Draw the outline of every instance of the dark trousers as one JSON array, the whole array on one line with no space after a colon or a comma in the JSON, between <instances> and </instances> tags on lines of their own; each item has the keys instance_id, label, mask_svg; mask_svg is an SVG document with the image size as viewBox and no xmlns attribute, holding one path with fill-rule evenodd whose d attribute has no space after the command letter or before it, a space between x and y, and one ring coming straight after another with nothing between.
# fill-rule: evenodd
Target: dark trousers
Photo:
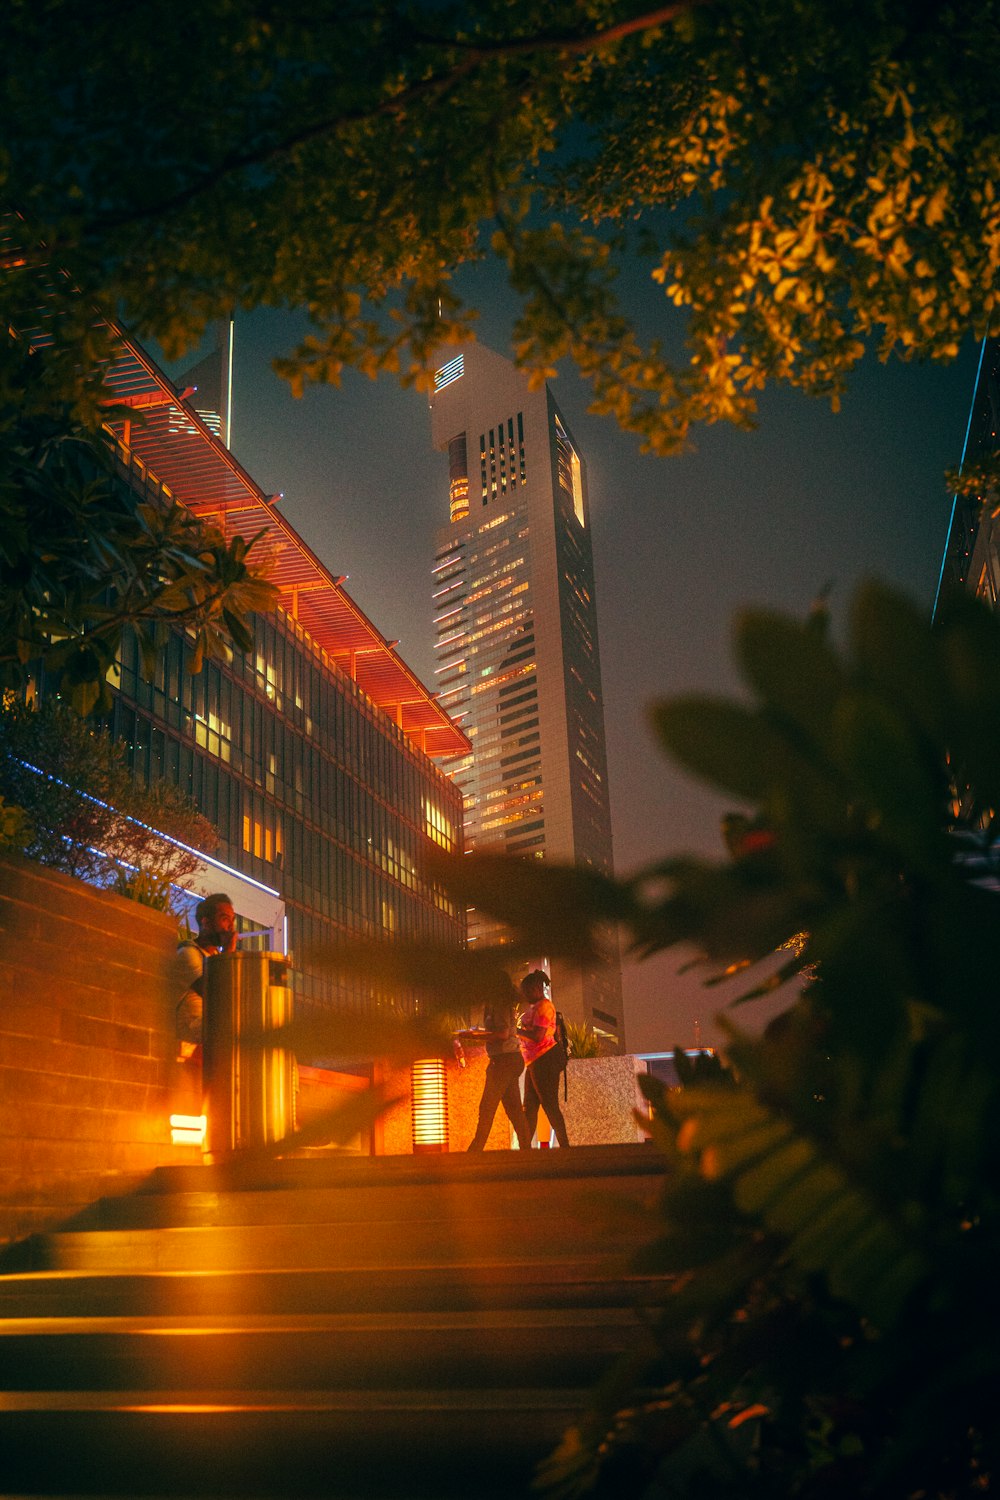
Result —
<instances>
[{"instance_id":1,"label":"dark trousers","mask_svg":"<svg viewBox=\"0 0 1000 1500\"><path fill-rule=\"evenodd\" d=\"M569 1143L565 1122L559 1103L559 1082L562 1068L559 1050L553 1046L527 1068L524 1093L524 1111L532 1138L536 1129L540 1104L555 1133L560 1147L567 1147Z\"/></svg>"},{"instance_id":2,"label":"dark trousers","mask_svg":"<svg viewBox=\"0 0 1000 1500\"><path fill-rule=\"evenodd\" d=\"M484 1149L498 1108L501 1104L516 1133L521 1149L529 1149L532 1135L527 1123L521 1101L519 1081L524 1065L521 1053L517 1051L491 1057L486 1070L483 1092L480 1103L477 1130L468 1150L475 1151Z\"/></svg>"}]
</instances>

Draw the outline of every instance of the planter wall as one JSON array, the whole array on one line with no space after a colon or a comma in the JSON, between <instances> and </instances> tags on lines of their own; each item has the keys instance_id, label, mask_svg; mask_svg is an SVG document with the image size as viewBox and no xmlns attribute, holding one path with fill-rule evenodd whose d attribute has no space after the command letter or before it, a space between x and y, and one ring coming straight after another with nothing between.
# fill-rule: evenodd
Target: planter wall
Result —
<instances>
[{"instance_id":1,"label":"planter wall","mask_svg":"<svg viewBox=\"0 0 1000 1500\"><path fill-rule=\"evenodd\" d=\"M487 1063L485 1051L468 1049L465 1068L451 1061L445 1067L448 1119L448 1145L451 1152L464 1151L474 1136L478 1120L478 1110ZM389 1095L398 1100L376 1124L375 1149L378 1154L407 1154L413 1151L413 1121L410 1070L383 1071L382 1077ZM507 1149L509 1145L509 1125L501 1107L497 1113L487 1144L487 1149Z\"/></svg>"},{"instance_id":2,"label":"planter wall","mask_svg":"<svg viewBox=\"0 0 1000 1500\"><path fill-rule=\"evenodd\" d=\"M645 1061L632 1056L612 1056L569 1060L566 1100L560 1082L560 1100L571 1143L583 1145L641 1143L647 1135L635 1119L636 1110L649 1114L638 1088L637 1077L647 1071ZM475 1133L487 1059L484 1053L467 1052L467 1068L447 1065L449 1150L464 1151ZM381 1121L376 1149L387 1154L404 1154L413 1150L409 1073L401 1071L386 1079L392 1093L402 1097ZM495 1118L486 1149L510 1149L510 1127L501 1107ZM544 1114L540 1114L540 1127L544 1132Z\"/></svg>"},{"instance_id":3,"label":"planter wall","mask_svg":"<svg viewBox=\"0 0 1000 1500\"><path fill-rule=\"evenodd\" d=\"M571 1058L568 1065L568 1097L564 1101L560 1087L560 1101L571 1143L594 1145L644 1142L648 1137L635 1118L636 1110L648 1119L648 1107L639 1091L637 1079L647 1071L645 1062L632 1055L587 1058Z\"/></svg>"},{"instance_id":4,"label":"planter wall","mask_svg":"<svg viewBox=\"0 0 1000 1500\"><path fill-rule=\"evenodd\" d=\"M54 1224L113 1188L118 1191L160 1164L201 1160L197 1147L175 1147L170 1142L169 1113L184 1106L184 1074L176 1061L174 1006L167 970L177 942L176 922L170 917L19 858L0 855L0 1190L0 1244Z\"/></svg>"}]
</instances>

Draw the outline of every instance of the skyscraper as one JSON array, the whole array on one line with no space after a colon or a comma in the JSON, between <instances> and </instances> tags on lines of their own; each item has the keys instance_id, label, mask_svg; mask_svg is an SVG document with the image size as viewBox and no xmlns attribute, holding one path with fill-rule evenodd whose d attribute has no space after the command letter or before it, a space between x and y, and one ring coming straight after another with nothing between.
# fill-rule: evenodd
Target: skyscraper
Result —
<instances>
[{"instance_id":1,"label":"skyscraper","mask_svg":"<svg viewBox=\"0 0 1000 1500\"><path fill-rule=\"evenodd\" d=\"M611 873L612 846L586 465L547 386L535 392L511 362L478 343L452 352L436 374L431 406L433 445L449 454L449 519L439 535L433 572L438 684L443 707L462 725L472 745L471 753L445 763L464 793L466 846L571 863ZM610 1047L623 1045L621 985L616 952L612 964L583 972L552 972L555 1001L570 1019L590 1024ZM469 942L494 940L501 934L471 912Z\"/></svg>"},{"instance_id":2,"label":"skyscraper","mask_svg":"<svg viewBox=\"0 0 1000 1500\"><path fill-rule=\"evenodd\" d=\"M190 390L189 404L213 434L228 448L232 448L232 397L233 355L235 324L233 318L211 326L214 347L210 352L176 378L176 383L181 390ZM178 413L174 420L183 425L183 413Z\"/></svg>"}]
</instances>

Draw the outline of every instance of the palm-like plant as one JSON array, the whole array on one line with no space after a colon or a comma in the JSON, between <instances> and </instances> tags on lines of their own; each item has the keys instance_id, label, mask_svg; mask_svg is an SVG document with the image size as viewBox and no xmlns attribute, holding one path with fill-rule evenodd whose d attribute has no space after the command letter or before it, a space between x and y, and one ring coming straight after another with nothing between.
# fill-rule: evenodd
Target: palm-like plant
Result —
<instances>
[{"instance_id":1,"label":"palm-like plant","mask_svg":"<svg viewBox=\"0 0 1000 1500\"><path fill-rule=\"evenodd\" d=\"M660 705L653 716L664 744L682 763L747 804L751 813L728 826L729 857L719 863L673 858L652 872L667 894L646 900L647 878L633 884L632 939L650 951L684 938L725 966L762 959L796 936L760 984L749 968L745 1001L789 982L789 1005L757 1038L729 1023L728 1078L666 1095L653 1084L656 1136L668 1159L662 1236L644 1263L673 1273L672 1290L654 1314L663 1356L642 1396L621 1387L571 1433L544 1473L552 1492L724 1497L971 1496L987 1489L997 1461L1000 1360L994 1335L1000 1241L1000 1091L995 1060L1000 1014L996 1001L998 900L989 871L1000 782L1000 623L971 599L958 602L934 629L918 611L879 587L867 587L855 600L847 651L837 653L820 614L802 624L758 613L742 618L735 639L751 702L691 698Z\"/></svg>"}]
</instances>

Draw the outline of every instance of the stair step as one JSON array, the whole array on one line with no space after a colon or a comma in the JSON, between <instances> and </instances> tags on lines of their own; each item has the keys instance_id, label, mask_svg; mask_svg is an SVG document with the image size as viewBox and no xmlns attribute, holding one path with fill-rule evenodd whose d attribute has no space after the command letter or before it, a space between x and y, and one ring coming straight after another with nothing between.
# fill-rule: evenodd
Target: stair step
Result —
<instances>
[{"instance_id":1,"label":"stair step","mask_svg":"<svg viewBox=\"0 0 1000 1500\"><path fill-rule=\"evenodd\" d=\"M186 1391L58 1392L5 1397L0 1414L0 1442L6 1495L176 1497L321 1497L325 1500L433 1500L527 1496L534 1467L586 1406L588 1391L577 1387L551 1390L483 1389L468 1393L429 1389L378 1392L276 1390L249 1399L243 1391Z\"/></svg>"},{"instance_id":2,"label":"stair step","mask_svg":"<svg viewBox=\"0 0 1000 1500\"><path fill-rule=\"evenodd\" d=\"M139 1191L146 1194L173 1193L186 1191L261 1190L299 1191L324 1187L350 1187L448 1183L553 1181L595 1178L630 1180L641 1177L663 1178L665 1159L652 1145L577 1146L567 1150L454 1152L391 1156L372 1156L333 1152L319 1156L291 1156L259 1161L241 1155L215 1164L189 1164L156 1168Z\"/></svg>"},{"instance_id":3,"label":"stair step","mask_svg":"<svg viewBox=\"0 0 1000 1500\"><path fill-rule=\"evenodd\" d=\"M519 1218L543 1220L570 1215L592 1223L596 1215L612 1223L623 1216L646 1220L655 1210L660 1184L656 1178L643 1177L627 1180L587 1177L567 1179L532 1178L525 1181L481 1180L341 1186L321 1186L290 1191L222 1188L187 1189L174 1192L143 1192L99 1201L69 1227L81 1231L175 1227L193 1228L287 1223L290 1205L297 1224L410 1223L417 1217L435 1219L459 1217L466 1220Z\"/></svg>"},{"instance_id":4,"label":"stair step","mask_svg":"<svg viewBox=\"0 0 1000 1500\"><path fill-rule=\"evenodd\" d=\"M251 1225L55 1234L46 1238L46 1261L50 1269L136 1271L269 1269L297 1263L302 1269L384 1267L405 1263L443 1266L497 1261L506 1253L516 1259L560 1259L575 1252L584 1228L575 1219L558 1217L539 1227L521 1220L418 1220L406 1225L364 1224L311 1225L307 1234L299 1224ZM591 1255L594 1264L624 1270L630 1256L644 1240L631 1224L610 1225Z\"/></svg>"},{"instance_id":5,"label":"stair step","mask_svg":"<svg viewBox=\"0 0 1000 1500\"><path fill-rule=\"evenodd\" d=\"M664 1284L661 1277L625 1274L615 1278L589 1260L481 1263L474 1266L368 1268L362 1276L355 1270L305 1270L162 1272L111 1274L72 1271L0 1276L0 1318L135 1316L211 1316L246 1313L281 1314L350 1311L437 1311L499 1308L526 1309L537 1307L630 1307L653 1300Z\"/></svg>"},{"instance_id":6,"label":"stair step","mask_svg":"<svg viewBox=\"0 0 1000 1500\"><path fill-rule=\"evenodd\" d=\"M350 1386L370 1390L407 1384L445 1388L546 1386L597 1380L618 1354L649 1346L648 1335L634 1315L618 1309L538 1310L530 1312L266 1316L200 1318L63 1318L11 1320L0 1325L0 1389L45 1391L68 1386L91 1390L231 1387L253 1392L294 1386L302 1391Z\"/></svg>"},{"instance_id":7,"label":"stair step","mask_svg":"<svg viewBox=\"0 0 1000 1500\"><path fill-rule=\"evenodd\" d=\"M653 1238L663 1161L646 1147L392 1158L334 1157L160 1169L136 1194L101 1201L55 1232L19 1246L3 1259L0 1277L0 1383L15 1388L0 1392L0 1486L6 1496L137 1500L529 1500L534 1469L589 1407L593 1386L620 1355L651 1355L653 1341L632 1309L663 1294L667 1279L631 1271L634 1252Z\"/></svg>"}]
</instances>

